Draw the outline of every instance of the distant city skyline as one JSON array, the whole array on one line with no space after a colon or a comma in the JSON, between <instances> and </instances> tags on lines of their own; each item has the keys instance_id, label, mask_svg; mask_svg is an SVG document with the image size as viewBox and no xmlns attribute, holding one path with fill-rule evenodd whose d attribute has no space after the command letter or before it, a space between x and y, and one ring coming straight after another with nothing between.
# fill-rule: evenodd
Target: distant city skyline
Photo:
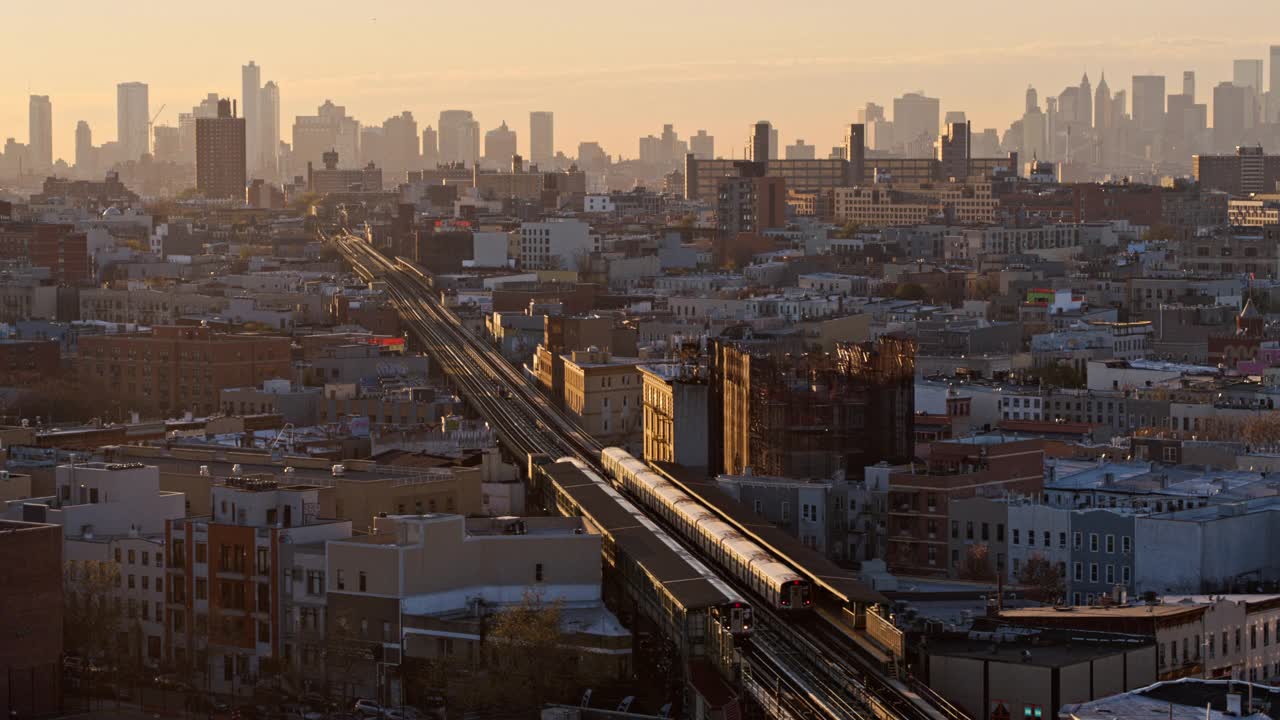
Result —
<instances>
[{"instance_id":1,"label":"distant city skyline","mask_svg":"<svg viewBox=\"0 0 1280 720\"><path fill-rule=\"evenodd\" d=\"M644 16L573 2L535 8L497 1L480 26L471 7L428 8L381 0L363 3L357 20L350 7L326 0L305 6L228 2L228 12L212 19L150 0L142 0L123 12L79 7L71 20L55 6L21 6L10 11L14 27L57 29L53 34L19 33L9 42L9 80L0 93L0 137L28 142L29 95L49 95L52 105L53 158L74 162L76 123L87 120L98 143L116 139L116 84L133 81L148 83L157 125L177 126L177 117L211 92L240 100L241 67L253 59L279 87L283 141L296 115L310 115L328 98L367 126L410 110L421 126L435 125L441 109L468 109L486 133L504 121L519 132L520 152L528 153L528 112L554 111L556 149L572 155L580 141L597 141L613 156L637 157L639 139L671 123L683 139L703 129L717 138L718 155L741 154L746 125L769 118L786 146L802 137L821 154L841 141L844 128L868 100L890 108L894 98L915 90L940 99L942 111L964 111L975 127L1004 129L1021 114L1025 89L1032 84L1045 98L1078 81L1083 71L1131 94L1132 75L1166 75L1166 93L1177 89L1184 70L1196 70L1200 102L1212 103L1212 87L1231 78L1237 59L1262 59L1271 78L1269 44L1280 44L1280 32L1260 31L1280 22L1280 7L1240 2L1220 3L1207 19L1203 5L1181 0L1157 4L1081 2L1070 13L1000 0L979 14L938 1L907 11L820 1L796 9L788 23L755 22L777 6L704 3L693 7L659 2ZM321 52L326 43L360 43L361 52ZM588 33L578 24L589 6L592 26L614 29ZM422 32L428 28L469 27L469 32ZM852 34L829 32L832 27L850 28ZM174 29L190 22L191 34Z\"/></svg>"}]
</instances>

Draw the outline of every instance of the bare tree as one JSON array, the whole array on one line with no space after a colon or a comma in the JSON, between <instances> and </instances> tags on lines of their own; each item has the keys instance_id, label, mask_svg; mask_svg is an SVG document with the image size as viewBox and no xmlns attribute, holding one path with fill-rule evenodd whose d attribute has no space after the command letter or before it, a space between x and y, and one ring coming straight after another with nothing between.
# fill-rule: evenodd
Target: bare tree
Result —
<instances>
[{"instance_id":1,"label":"bare tree","mask_svg":"<svg viewBox=\"0 0 1280 720\"><path fill-rule=\"evenodd\" d=\"M991 581L995 579L995 574L991 566L989 555L989 547L985 544L976 544L969 547L960 570L960 574L963 579L974 581Z\"/></svg>"},{"instance_id":2,"label":"bare tree","mask_svg":"<svg viewBox=\"0 0 1280 720\"><path fill-rule=\"evenodd\" d=\"M1017 574L1018 582L1023 586L1025 595L1029 599L1043 603L1055 603L1065 595L1065 586L1059 569L1042 555L1037 553L1030 556Z\"/></svg>"},{"instance_id":3,"label":"bare tree","mask_svg":"<svg viewBox=\"0 0 1280 720\"><path fill-rule=\"evenodd\" d=\"M68 562L64 564L64 594L65 598L64 625L65 646L83 656L94 659L124 660L128 654L128 649L117 647L118 635L126 627L116 592L121 576L117 563L105 561Z\"/></svg>"}]
</instances>

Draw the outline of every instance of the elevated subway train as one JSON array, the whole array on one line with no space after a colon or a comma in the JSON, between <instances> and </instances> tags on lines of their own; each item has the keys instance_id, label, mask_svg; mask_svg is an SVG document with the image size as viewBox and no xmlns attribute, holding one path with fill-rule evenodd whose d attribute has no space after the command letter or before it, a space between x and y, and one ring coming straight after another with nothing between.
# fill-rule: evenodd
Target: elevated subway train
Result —
<instances>
[{"instance_id":1,"label":"elevated subway train","mask_svg":"<svg viewBox=\"0 0 1280 720\"><path fill-rule=\"evenodd\" d=\"M774 556L718 518L708 509L621 448L611 447L602 450L602 465L615 481L647 507L657 512L681 534L713 558L720 566L749 587L773 609L790 612L803 611L812 608L812 590L810 582Z\"/></svg>"},{"instance_id":2,"label":"elevated subway train","mask_svg":"<svg viewBox=\"0 0 1280 720\"><path fill-rule=\"evenodd\" d=\"M558 462L571 463L615 499L622 508L633 515L638 525L648 528L658 540L666 544L679 555L696 571L704 574L706 579L723 595L723 602L708 609L711 619L735 637L742 638L749 636L753 619L751 605L739 592L717 577L701 562L662 530L588 465L575 457L563 457Z\"/></svg>"}]
</instances>

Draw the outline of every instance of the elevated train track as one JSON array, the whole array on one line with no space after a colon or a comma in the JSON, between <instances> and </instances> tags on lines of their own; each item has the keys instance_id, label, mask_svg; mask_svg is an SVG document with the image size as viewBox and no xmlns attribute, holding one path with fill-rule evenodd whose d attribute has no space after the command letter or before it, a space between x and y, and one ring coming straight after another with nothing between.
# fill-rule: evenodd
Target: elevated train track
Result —
<instances>
[{"instance_id":1,"label":"elevated train track","mask_svg":"<svg viewBox=\"0 0 1280 720\"><path fill-rule=\"evenodd\" d=\"M607 478L601 463L603 447L560 411L487 343L476 337L436 300L426 275L411 263L387 258L363 240L344 232L325 238L336 245L357 273L367 280L382 282L406 321L476 411L489 421L506 447L520 457L572 458L584 475ZM752 605L751 641L742 647L744 687L767 709L776 705L778 716L853 718L907 718L911 720L965 720L966 715L922 686L905 684L887 674L879 660L863 653L850 639L851 627L834 628L823 615L783 616L758 598ZM660 468L662 474L748 536L811 578L828 603L849 604L868 599L856 597L858 584L849 574L828 562L794 557L799 543L774 528L772 533L734 518L689 477L678 477L674 468ZM705 572L711 598L753 593L728 573L721 578L693 559L694 572ZM676 538L684 550L669 547L665 551L685 557L701 553L675 529L650 512L651 521L666 528L667 541Z\"/></svg>"}]
</instances>

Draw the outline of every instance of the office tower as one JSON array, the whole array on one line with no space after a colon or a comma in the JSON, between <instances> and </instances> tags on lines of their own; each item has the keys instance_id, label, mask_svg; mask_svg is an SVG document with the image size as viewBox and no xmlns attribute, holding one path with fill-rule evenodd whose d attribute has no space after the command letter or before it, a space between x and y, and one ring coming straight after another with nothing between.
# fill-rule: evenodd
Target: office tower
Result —
<instances>
[{"instance_id":1,"label":"office tower","mask_svg":"<svg viewBox=\"0 0 1280 720\"><path fill-rule=\"evenodd\" d=\"M179 128L165 125L153 126L153 157L158 162L178 162L181 158L181 151L180 132Z\"/></svg>"},{"instance_id":2,"label":"office tower","mask_svg":"<svg viewBox=\"0 0 1280 720\"><path fill-rule=\"evenodd\" d=\"M93 174L95 170L93 156L94 150L92 140L92 132L89 124L82 120L77 123L75 134L75 166L78 173L82 175Z\"/></svg>"},{"instance_id":3,"label":"office tower","mask_svg":"<svg viewBox=\"0 0 1280 720\"><path fill-rule=\"evenodd\" d=\"M705 130L700 129L697 134L691 137L689 143L691 153L698 159L712 159L715 157L714 152L714 136L708 135Z\"/></svg>"},{"instance_id":4,"label":"office tower","mask_svg":"<svg viewBox=\"0 0 1280 720\"><path fill-rule=\"evenodd\" d=\"M149 89L147 84L139 82L126 82L117 85L117 141L120 147L121 159L125 161L134 161L149 152L148 124L150 120L148 95Z\"/></svg>"},{"instance_id":5,"label":"office tower","mask_svg":"<svg viewBox=\"0 0 1280 720\"><path fill-rule=\"evenodd\" d=\"M967 122L966 112L962 111L953 111L955 110L946 112L943 122L944 128L956 123L963 123Z\"/></svg>"},{"instance_id":6,"label":"office tower","mask_svg":"<svg viewBox=\"0 0 1280 720\"><path fill-rule=\"evenodd\" d=\"M276 179L279 174L279 155L281 138L280 105L279 89L275 81L269 81L261 88L258 112L260 135L259 154L260 160L258 166L267 179Z\"/></svg>"},{"instance_id":7,"label":"office tower","mask_svg":"<svg viewBox=\"0 0 1280 720\"><path fill-rule=\"evenodd\" d=\"M1093 95L1091 85L1086 71L1083 75L1077 97L1077 106L1075 116L1077 122L1087 128L1092 126L1094 121L1093 104Z\"/></svg>"},{"instance_id":8,"label":"office tower","mask_svg":"<svg viewBox=\"0 0 1280 720\"><path fill-rule=\"evenodd\" d=\"M260 161L260 149L262 142L259 112L259 104L261 89L261 69L251 60L248 65L242 66L241 116L244 122L246 135L246 165L250 173L257 173Z\"/></svg>"},{"instance_id":9,"label":"office tower","mask_svg":"<svg viewBox=\"0 0 1280 720\"><path fill-rule=\"evenodd\" d=\"M895 135L900 143L910 143L926 137L931 144L940 134L940 101L936 98L930 98L917 91L894 99L894 117Z\"/></svg>"},{"instance_id":10,"label":"office tower","mask_svg":"<svg viewBox=\"0 0 1280 720\"><path fill-rule=\"evenodd\" d=\"M1261 95L1263 88L1263 61L1259 59L1238 59L1233 62L1233 84L1249 89L1244 94L1244 104L1243 115L1246 129L1256 126L1260 119L1261 103Z\"/></svg>"},{"instance_id":11,"label":"office tower","mask_svg":"<svg viewBox=\"0 0 1280 720\"><path fill-rule=\"evenodd\" d=\"M29 99L29 151L31 160L37 169L44 170L51 168L53 164L52 153L52 108L49 96L31 95Z\"/></svg>"},{"instance_id":12,"label":"office tower","mask_svg":"<svg viewBox=\"0 0 1280 720\"><path fill-rule=\"evenodd\" d=\"M1048 119L1038 106L1036 89L1029 87L1026 93L1026 109L1021 121L1021 151L1028 161L1034 162L1039 159L1047 159Z\"/></svg>"},{"instance_id":13,"label":"office tower","mask_svg":"<svg viewBox=\"0 0 1280 720\"><path fill-rule=\"evenodd\" d=\"M610 163L610 158L597 141L584 141L579 143L577 157L577 163L581 170L596 172L606 170Z\"/></svg>"},{"instance_id":14,"label":"office tower","mask_svg":"<svg viewBox=\"0 0 1280 720\"><path fill-rule=\"evenodd\" d=\"M996 128L987 128L977 135L971 135L970 139L971 145L970 152L972 157L985 158L995 157L1000 155L1000 139L999 134Z\"/></svg>"},{"instance_id":15,"label":"office tower","mask_svg":"<svg viewBox=\"0 0 1280 720\"><path fill-rule=\"evenodd\" d=\"M864 107L858 110L857 115L858 122L864 125L874 122L887 120L884 111L884 107L872 102L868 102Z\"/></svg>"},{"instance_id":16,"label":"office tower","mask_svg":"<svg viewBox=\"0 0 1280 720\"><path fill-rule=\"evenodd\" d=\"M1128 115L1127 100L1127 92L1122 89L1115 92L1112 98L1112 113L1114 120L1117 124Z\"/></svg>"},{"instance_id":17,"label":"office tower","mask_svg":"<svg viewBox=\"0 0 1280 720\"><path fill-rule=\"evenodd\" d=\"M1189 70L1183 72L1183 77L1182 94L1191 98L1191 102L1195 103L1196 87L1196 77L1194 71Z\"/></svg>"},{"instance_id":18,"label":"office tower","mask_svg":"<svg viewBox=\"0 0 1280 720\"><path fill-rule=\"evenodd\" d=\"M530 115L530 162L550 169L555 153L554 144L554 117L551 111L532 111Z\"/></svg>"},{"instance_id":19,"label":"office tower","mask_svg":"<svg viewBox=\"0 0 1280 720\"><path fill-rule=\"evenodd\" d=\"M381 168L385 167L387 156L385 140L385 132L383 128L378 126L370 126L360 128L359 139L359 146L360 150L359 165L373 164Z\"/></svg>"},{"instance_id":20,"label":"office tower","mask_svg":"<svg viewBox=\"0 0 1280 720\"><path fill-rule=\"evenodd\" d=\"M308 163L320 163L325 153L332 151L337 152L340 163L345 162L348 167L358 164L360 156L359 147L360 122L346 115L345 107L336 105L327 99L314 116L296 116L292 131L292 158L297 167L305 168Z\"/></svg>"},{"instance_id":21,"label":"office tower","mask_svg":"<svg viewBox=\"0 0 1280 720\"><path fill-rule=\"evenodd\" d=\"M1229 151L1241 141L1246 125L1245 112L1249 89L1230 82L1223 82L1215 86L1213 94L1213 132L1215 148L1221 152Z\"/></svg>"},{"instance_id":22,"label":"office tower","mask_svg":"<svg viewBox=\"0 0 1280 720\"><path fill-rule=\"evenodd\" d=\"M968 177L971 154L971 128L968 122L961 123L957 122L948 125L948 132L940 137L939 148L939 157L943 180L953 180L961 183Z\"/></svg>"},{"instance_id":23,"label":"office tower","mask_svg":"<svg viewBox=\"0 0 1280 720\"><path fill-rule=\"evenodd\" d=\"M485 133L484 140L484 154L485 164L492 168L499 169L510 169L512 165L512 157L518 154L517 133L509 128L504 120L500 126Z\"/></svg>"},{"instance_id":24,"label":"office tower","mask_svg":"<svg viewBox=\"0 0 1280 720\"><path fill-rule=\"evenodd\" d=\"M1094 97L1094 127L1099 130L1108 130L1115 126L1115 121L1112 111L1112 97L1105 76L1105 72L1103 72Z\"/></svg>"},{"instance_id":25,"label":"office tower","mask_svg":"<svg viewBox=\"0 0 1280 720\"><path fill-rule=\"evenodd\" d=\"M479 149L480 135L478 122L474 120L471 112L464 110L447 110L440 113L438 127L439 154L443 163L461 163L473 167L479 160Z\"/></svg>"},{"instance_id":26,"label":"office tower","mask_svg":"<svg viewBox=\"0 0 1280 720\"><path fill-rule=\"evenodd\" d=\"M660 139L659 148L659 163L662 165L670 165L683 160L677 149L679 144L678 137L672 124L665 124Z\"/></svg>"},{"instance_id":27,"label":"office tower","mask_svg":"<svg viewBox=\"0 0 1280 720\"><path fill-rule=\"evenodd\" d=\"M779 129L771 127L769 132L768 141L768 159L775 160L779 158Z\"/></svg>"},{"instance_id":28,"label":"office tower","mask_svg":"<svg viewBox=\"0 0 1280 720\"><path fill-rule=\"evenodd\" d=\"M417 123L410 111L406 110L399 115L386 119L382 126L384 141L384 159L382 163L385 178L388 173L396 176L406 173L411 169L417 169L420 165L419 136Z\"/></svg>"},{"instance_id":29,"label":"office tower","mask_svg":"<svg viewBox=\"0 0 1280 720\"><path fill-rule=\"evenodd\" d=\"M236 118L231 101L224 99L219 101L217 118L200 118L196 120L196 162L197 190L207 198L243 201L245 197L246 171L246 126L244 118Z\"/></svg>"},{"instance_id":30,"label":"office tower","mask_svg":"<svg viewBox=\"0 0 1280 720\"><path fill-rule=\"evenodd\" d=\"M844 157L849 163L850 181L855 185L863 184L867 179L865 175L866 133L866 126L863 122L849 125L849 131L845 137Z\"/></svg>"},{"instance_id":31,"label":"office tower","mask_svg":"<svg viewBox=\"0 0 1280 720\"><path fill-rule=\"evenodd\" d=\"M1133 120L1139 131L1148 132L1158 132L1163 129L1165 110L1165 76L1142 76L1136 75L1132 77L1133 101Z\"/></svg>"},{"instance_id":32,"label":"office tower","mask_svg":"<svg viewBox=\"0 0 1280 720\"><path fill-rule=\"evenodd\" d=\"M762 120L752 125L746 148L747 159L756 162L765 162L769 158L771 127L769 121Z\"/></svg>"},{"instance_id":33,"label":"office tower","mask_svg":"<svg viewBox=\"0 0 1280 720\"><path fill-rule=\"evenodd\" d=\"M422 132L421 154L422 152L422 166L427 169L435 169L440 161L438 146L438 135L436 131L432 126L427 125Z\"/></svg>"}]
</instances>

